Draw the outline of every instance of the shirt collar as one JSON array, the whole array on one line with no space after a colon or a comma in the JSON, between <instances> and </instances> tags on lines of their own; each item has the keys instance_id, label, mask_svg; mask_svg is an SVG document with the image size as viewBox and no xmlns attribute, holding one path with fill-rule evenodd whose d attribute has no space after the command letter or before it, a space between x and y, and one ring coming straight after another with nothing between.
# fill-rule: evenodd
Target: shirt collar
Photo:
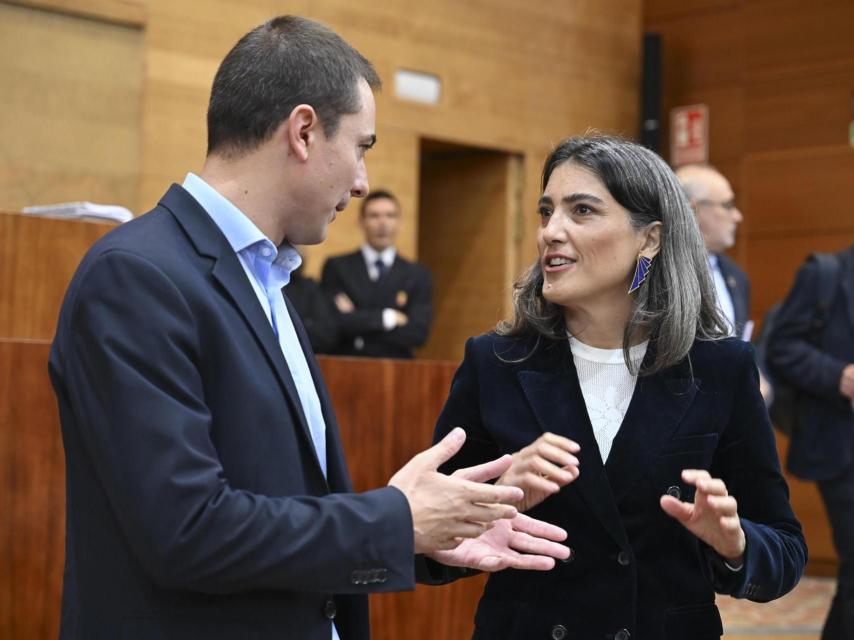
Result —
<instances>
[{"instance_id":1,"label":"shirt collar","mask_svg":"<svg viewBox=\"0 0 854 640\"><path fill-rule=\"evenodd\" d=\"M718 269L719 263L718 256L713 253L708 253L708 263L712 271Z\"/></svg>"},{"instance_id":2,"label":"shirt collar","mask_svg":"<svg viewBox=\"0 0 854 640\"><path fill-rule=\"evenodd\" d=\"M377 252L373 247L366 243L361 246L362 254L366 262L370 265L374 265L378 259L382 260L385 265L389 267L393 264L396 257L396 248L392 246L385 249L381 252Z\"/></svg>"},{"instance_id":3,"label":"shirt collar","mask_svg":"<svg viewBox=\"0 0 854 640\"><path fill-rule=\"evenodd\" d=\"M258 274L255 261L259 260L270 264L270 277L276 281L282 281L286 284L289 280L291 272L300 266L302 259L294 247L286 242L276 248L272 242L242 211L200 177L190 172L185 178L183 186L205 210L225 236L235 253L242 253Z\"/></svg>"}]
</instances>

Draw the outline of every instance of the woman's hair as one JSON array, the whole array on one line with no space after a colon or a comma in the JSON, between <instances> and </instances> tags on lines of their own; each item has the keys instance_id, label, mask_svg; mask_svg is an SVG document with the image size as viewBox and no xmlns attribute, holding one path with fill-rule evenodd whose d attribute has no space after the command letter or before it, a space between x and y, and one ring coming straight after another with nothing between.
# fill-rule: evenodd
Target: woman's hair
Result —
<instances>
[{"instance_id":1,"label":"woman's hair","mask_svg":"<svg viewBox=\"0 0 854 640\"><path fill-rule=\"evenodd\" d=\"M601 180L611 195L628 213L632 226L638 231L655 222L662 222L660 250L645 281L635 293L633 309L624 331L623 348L626 364L633 373L638 369L629 356L629 346L646 334L650 339L653 357L645 359L639 373L651 374L681 362L688 354L695 340L717 340L729 335L728 323L717 309L714 290L708 269L707 254L694 214L678 180L664 161L653 152L637 144L615 137L596 135L587 137L574 137L562 141L547 158L543 169L542 188L544 192L553 171L564 162L571 162L590 171ZM566 327L563 307L547 301L542 295L543 273L539 258L514 285L514 318L500 322L495 331L501 335L536 337L539 345L540 339L566 340Z\"/></svg>"}]
</instances>

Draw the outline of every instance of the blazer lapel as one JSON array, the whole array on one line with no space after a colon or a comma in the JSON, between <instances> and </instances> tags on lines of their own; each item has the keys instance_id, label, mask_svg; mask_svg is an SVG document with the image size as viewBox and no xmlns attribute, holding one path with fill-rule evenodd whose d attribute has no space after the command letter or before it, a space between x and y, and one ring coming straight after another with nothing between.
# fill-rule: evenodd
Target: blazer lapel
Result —
<instances>
[{"instance_id":1,"label":"blazer lapel","mask_svg":"<svg viewBox=\"0 0 854 640\"><path fill-rule=\"evenodd\" d=\"M735 329L738 335L740 335L744 326L748 319L748 310L746 304L745 292L742 291L742 287L737 276L731 267L727 257L722 255L718 255L718 267L722 275L728 292L733 305L736 325Z\"/></svg>"},{"instance_id":2,"label":"blazer lapel","mask_svg":"<svg viewBox=\"0 0 854 640\"><path fill-rule=\"evenodd\" d=\"M576 441L580 446L579 458L581 474L568 488L577 490L591 511L622 548L628 547L628 540L612 494L586 409L575 369L569 356L565 365L554 371L524 370L517 374L520 384L542 430L558 434Z\"/></svg>"},{"instance_id":3,"label":"blazer lapel","mask_svg":"<svg viewBox=\"0 0 854 640\"><path fill-rule=\"evenodd\" d=\"M342 279L347 283L348 294L357 306L364 306L367 302L375 286L370 279L366 264L363 256L360 250L343 257L342 264L343 268L341 275Z\"/></svg>"},{"instance_id":4,"label":"blazer lapel","mask_svg":"<svg viewBox=\"0 0 854 640\"><path fill-rule=\"evenodd\" d=\"M320 403L325 426L326 438L327 474L326 478L327 490L339 492L352 492L352 486L343 452L343 446L341 442L335 414L323 377L301 320L289 300L285 297L286 306L293 322L298 338L307 362Z\"/></svg>"},{"instance_id":5,"label":"blazer lapel","mask_svg":"<svg viewBox=\"0 0 854 640\"><path fill-rule=\"evenodd\" d=\"M183 228L199 253L214 260L212 275L229 295L263 349L269 363L275 372L282 386L310 450L314 448L309 429L295 385L279 343L238 258L219 229L196 200L178 185L174 185L161 200L161 204L171 211ZM315 454L314 460L318 473L322 476L322 470Z\"/></svg>"},{"instance_id":6,"label":"blazer lapel","mask_svg":"<svg viewBox=\"0 0 854 640\"><path fill-rule=\"evenodd\" d=\"M642 476L654 466L658 452L662 445L671 438L696 395L701 380L683 377L681 366L667 372L639 377L634 393L620 429L615 438L605 467L615 501L619 503Z\"/></svg>"}]
</instances>

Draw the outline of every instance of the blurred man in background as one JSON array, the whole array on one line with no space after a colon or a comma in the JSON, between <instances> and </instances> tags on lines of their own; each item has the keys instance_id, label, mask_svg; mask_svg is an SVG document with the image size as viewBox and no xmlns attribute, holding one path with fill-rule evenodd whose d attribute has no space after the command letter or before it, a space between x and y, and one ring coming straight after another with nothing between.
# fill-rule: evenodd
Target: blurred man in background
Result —
<instances>
[{"instance_id":1,"label":"blurred man in background","mask_svg":"<svg viewBox=\"0 0 854 640\"><path fill-rule=\"evenodd\" d=\"M395 196L387 191L373 191L362 202L359 223L365 241L358 251L328 259L323 269L322 286L333 300L339 315L341 338L336 353L343 355L388 358L413 358L413 348L424 345L429 333L432 315L432 279L426 267L416 262L411 262L399 256L395 245L400 223L400 206Z\"/></svg>"}]
</instances>

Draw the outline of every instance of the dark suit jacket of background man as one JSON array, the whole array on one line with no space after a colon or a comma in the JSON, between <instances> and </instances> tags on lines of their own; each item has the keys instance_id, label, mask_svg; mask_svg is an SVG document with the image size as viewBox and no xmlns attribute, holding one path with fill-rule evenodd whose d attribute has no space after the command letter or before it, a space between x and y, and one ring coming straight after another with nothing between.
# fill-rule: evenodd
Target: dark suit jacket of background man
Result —
<instances>
[{"instance_id":1,"label":"dark suit jacket of background man","mask_svg":"<svg viewBox=\"0 0 854 640\"><path fill-rule=\"evenodd\" d=\"M429 271L424 265L406 260L398 255L389 271L377 282L371 281L362 251L329 258L323 268L321 285L331 297L344 292L356 306L355 312L339 314L341 337L337 353L343 355L390 358L413 358L412 349L425 343L429 334L432 317L432 279ZM384 308L396 309L408 315L408 324L389 331L383 329L382 314Z\"/></svg>"},{"instance_id":2,"label":"dark suit jacket of background man","mask_svg":"<svg viewBox=\"0 0 854 640\"><path fill-rule=\"evenodd\" d=\"M314 353L319 354L333 353L337 347L339 339L338 315L333 303L315 280L302 274L303 269L299 268L290 274L290 281L284 289L284 293L296 311L305 329Z\"/></svg>"},{"instance_id":3,"label":"dark suit jacket of background man","mask_svg":"<svg viewBox=\"0 0 854 640\"><path fill-rule=\"evenodd\" d=\"M834 478L854 463L854 417L850 403L840 392L839 386L843 368L854 361L854 246L837 255L840 262L839 285L819 343L814 346L810 341L818 293L821 289L818 284L819 268L815 260L808 260L799 271L793 285L776 318L774 328L769 338L768 357L773 374L788 382L803 392L799 399L798 412L800 426L791 436L787 465L791 472L801 478L819 481Z\"/></svg>"},{"instance_id":4,"label":"dark suit jacket of background man","mask_svg":"<svg viewBox=\"0 0 854 640\"><path fill-rule=\"evenodd\" d=\"M718 265L733 304L735 316L735 337L742 338L744 327L749 320L750 306L750 282L745 272L730 258L724 254L716 254L718 259Z\"/></svg>"},{"instance_id":5,"label":"dark suit jacket of background man","mask_svg":"<svg viewBox=\"0 0 854 640\"><path fill-rule=\"evenodd\" d=\"M368 639L367 592L407 589L414 587L412 520L405 496L390 486L354 496L351 486L329 397L298 317L290 310L319 395L326 425L328 476L322 474L292 377L274 333L234 251L210 217L184 189L174 184L154 211L125 224L98 241L78 267L63 304L49 367L59 404L67 466L67 541L61 637L86 639L145 638L288 638L303 640L330 640L329 617L333 616L343 640Z\"/></svg>"},{"instance_id":6,"label":"dark suit jacket of background man","mask_svg":"<svg viewBox=\"0 0 854 640\"><path fill-rule=\"evenodd\" d=\"M525 640L551 637L560 625L569 639L588 640L621 637L649 640L708 640L720 638L722 629L714 592L763 602L782 595L797 583L806 561L806 548L800 526L789 505L787 488L778 464L774 435L760 393L751 346L739 340L696 341L684 363L639 378L627 412L604 466L592 429L568 342L539 341L488 334L469 340L435 431L436 441L457 424L466 425L468 437L461 451L442 469L447 472L520 450L548 431L579 442L580 476L573 482L529 511L528 515L566 528L573 559L547 572L502 571L490 575L475 618L475 639ZM737 574L727 569L720 558L659 507L660 496L669 494L691 503L695 489L681 480L682 469L706 469L726 482L730 494L735 496L747 540L743 567Z\"/></svg>"}]
</instances>

